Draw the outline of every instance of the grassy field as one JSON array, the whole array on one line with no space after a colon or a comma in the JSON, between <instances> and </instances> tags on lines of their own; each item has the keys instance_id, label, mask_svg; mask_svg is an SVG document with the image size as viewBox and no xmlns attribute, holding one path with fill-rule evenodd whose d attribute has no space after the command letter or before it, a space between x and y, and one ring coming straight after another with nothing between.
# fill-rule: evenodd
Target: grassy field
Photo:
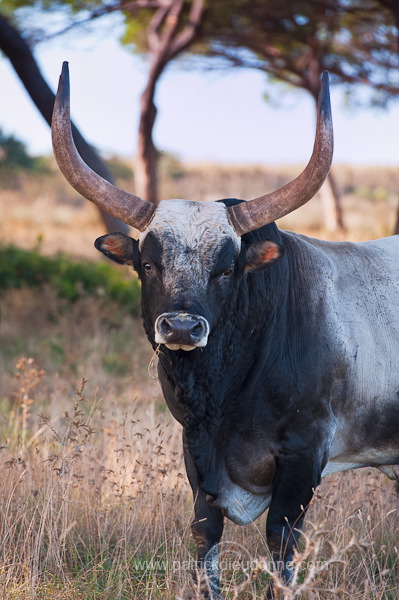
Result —
<instances>
[{"instance_id":1,"label":"grassy field","mask_svg":"<svg viewBox=\"0 0 399 600\"><path fill-rule=\"evenodd\" d=\"M90 295L83 288L72 300L59 295L52 284L2 291L0 310L0 592L0 600L100 600L164 600L198 598L197 590L189 584L194 548L190 535L192 500L183 465L180 442L181 431L164 406L156 377L156 362L135 312L102 294ZM307 518L304 536L297 559L297 578L294 586L306 599L349 598L356 600L395 600L399 591L398 540L399 500L392 483L377 471L366 470L327 477L318 489ZM63 251L82 261L103 261L93 247L93 240L104 231L95 209L68 190L58 177L22 178L0 191L0 242L27 249L37 248L45 257ZM394 226L398 197L398 177L393 170L340 168L337 172L348 230L337 237L358 240L388 235ZM267 178L259 167L240 169L202 164L163 179L164 196L210 199L220 197L253 197L283 182L293 169L266 170ZM264 516L246 528L227 523L221 548L224 591L227 598L258 599L268 577ZM282 221L281 226L319 237L335 237L324 229L318 198Z\"/></svg>"}]
</instances>

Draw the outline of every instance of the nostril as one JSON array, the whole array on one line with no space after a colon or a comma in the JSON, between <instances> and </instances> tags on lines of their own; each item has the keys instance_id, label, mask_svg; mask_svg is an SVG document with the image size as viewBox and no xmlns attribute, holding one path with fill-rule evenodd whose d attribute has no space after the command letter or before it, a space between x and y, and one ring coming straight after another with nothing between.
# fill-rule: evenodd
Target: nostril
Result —
<instances>
[{"instance_id":1,"label":"nostril","mask_svg":"<svg viewBox=\"0 0 399 600\"><path fill-rule=\"evenodd\" d=\"M192 327L191 336L194 338L200 338L203 336L204 332L204 327L202 323L200 322L199 322Z\"/></svg>"},{"instance_id":2,"label":"nostril","mask_svg":"<svg viewBox=\"0 0 399 600\"><path fill-rule=\"evenodd\" d=\"M172 333L173 329L169 321L165 318L164 318L159 322L159 326L160 332L164 335L169 335Z\"/></svg>"}]
</instances>

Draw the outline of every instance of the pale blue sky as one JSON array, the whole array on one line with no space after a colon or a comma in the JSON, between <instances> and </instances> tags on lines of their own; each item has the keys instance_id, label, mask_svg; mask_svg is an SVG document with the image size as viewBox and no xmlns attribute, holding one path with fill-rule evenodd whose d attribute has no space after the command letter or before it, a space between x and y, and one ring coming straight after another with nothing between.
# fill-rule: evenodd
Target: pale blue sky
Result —
<instances>
[{"instance_id":1,"label":"pale blue sky","mask_svg":"<svg viewBox=\"0 0 399 600\"><path fill-rule=\"evenodd\" d=\"M265 88L265 77L258 72L241 70L210 73L169 68L160 81L156 100L159 110L154 137L159 148L177 153L185 161L218 161L228 163L304 163L312 150L314 131L313 103L304 93L282 99L286 109L270 108L262 98ZM136 147L139 97L146 81L146 65L118 44L118 23L114 27L104 29L102 35L68 35L36 47L36 57L49 84L55 89L63 60L70 61L72 115L84 136L102 152L133 156ZM332 100L335 135L335 163L399 165L399 102L387 113L378 111L345 112L339 91L332 90ZM49 153L51 148L49 128L29 99L7 59L0 58L0 127L24 140L33 154Z\"/></svg>"}]
</instances>

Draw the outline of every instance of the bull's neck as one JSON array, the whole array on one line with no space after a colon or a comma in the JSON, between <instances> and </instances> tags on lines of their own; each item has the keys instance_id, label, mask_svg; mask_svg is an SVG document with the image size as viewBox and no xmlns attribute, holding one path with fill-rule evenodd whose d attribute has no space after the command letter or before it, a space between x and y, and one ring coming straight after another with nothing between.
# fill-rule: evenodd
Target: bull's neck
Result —
<instances>
[{"instance_id":1,"label":"bull's neck","mask_svg":"<svg viewBox=\"0 0 399 600\"><path fill-rule=\"evenodd\" d=\"M283 351L287 301L282 278L286 269L283 265L278 268L271 268L264 273L250 274L243 278L233 302L229 305L228 310L209 337L207 346L190 352L162 350L159 357L160 366L166 374L175 391L175 402L185 407L185 412L201 419L212 419L220 412L242 400L243 395L248 396L260 387L265 388L265 375L272 379Z\"/></svg>"}]
</instances>

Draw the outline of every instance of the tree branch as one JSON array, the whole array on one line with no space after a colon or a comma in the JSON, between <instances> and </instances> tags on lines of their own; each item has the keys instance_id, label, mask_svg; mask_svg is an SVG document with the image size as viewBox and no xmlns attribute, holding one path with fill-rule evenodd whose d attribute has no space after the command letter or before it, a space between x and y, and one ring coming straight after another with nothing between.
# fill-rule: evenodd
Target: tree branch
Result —
<instances>
[{"instance_id":1,"label":"tree branch","mask_svg":"<svg viewBox=\"0 0 399 600\"><path fill-rule=\"evenodd\" d=\"M192 4L189 16L189 21L185 28L177 35L171 46L169 53L170 59L172 59L187 48L191 44L199 30L203 17L205 5L205 0L194 0Z\"/></svg>"}]
</instances>

